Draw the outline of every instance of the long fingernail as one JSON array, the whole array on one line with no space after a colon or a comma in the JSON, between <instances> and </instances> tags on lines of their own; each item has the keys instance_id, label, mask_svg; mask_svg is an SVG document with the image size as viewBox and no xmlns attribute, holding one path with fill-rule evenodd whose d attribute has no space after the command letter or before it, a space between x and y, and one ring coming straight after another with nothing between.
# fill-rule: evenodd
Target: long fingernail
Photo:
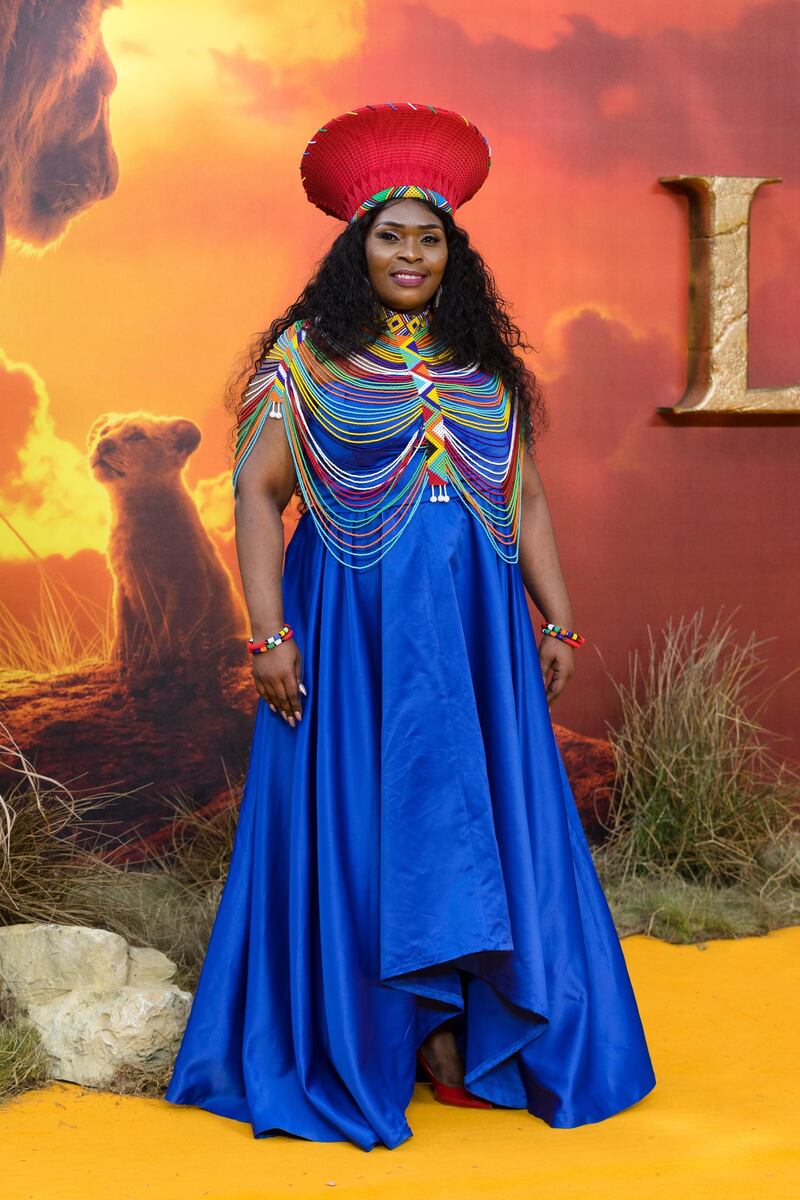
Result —
<instances>
[{"instance_id":1,"label":"long fingernail","mask_svg":"<svg viewBox=\"0 0 800 1200\"><path fill-rule=\"evenodd\" d=\"M294 714L297 720L300 721L302 718L301 712L300 712L296 710Z\"/></svg>"},{"instance_id":2,"label":"long fingernail","mask_svg":"<svg viewBox=\"0 0 800 1200\"><path fill-rule=\"evenodd\" d=\"M299 685L299 689L304 695L308 695L305 687L302 681Z\"/></svg>"}]
</instances>

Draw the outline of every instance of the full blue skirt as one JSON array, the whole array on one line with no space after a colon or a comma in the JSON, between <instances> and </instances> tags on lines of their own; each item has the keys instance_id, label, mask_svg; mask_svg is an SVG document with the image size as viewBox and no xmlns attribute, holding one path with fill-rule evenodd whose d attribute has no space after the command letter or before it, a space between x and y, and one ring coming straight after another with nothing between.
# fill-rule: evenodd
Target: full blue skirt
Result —
<instances>
[{"instance_id":1,"label":"full blue skirt","mask_svg":"<svg viewBox=\"0 0 800 1200\"><path fill-rule=\"evenodd\" d=\"M601 1121L638 1101L654 1087L655 1077L622 949L590 852L555 739L519 564L502 561L479 522L456 495L447 504L423 499L402 535L379 563L360 572L341 565L322 543L310 513L303 514L285 555L283 605L303 656L304 716L294 730L259 697L250 757L230 866L189 1019L165 1099L250 1123L255 1137L286 1133L314 1140L396 1147L412 1134L405 1114L416 1083L416 1049L437 1024L454 1018L470 1091L501 1106L524 1109L556 1128Z\"/></svg>"}]
</instances>

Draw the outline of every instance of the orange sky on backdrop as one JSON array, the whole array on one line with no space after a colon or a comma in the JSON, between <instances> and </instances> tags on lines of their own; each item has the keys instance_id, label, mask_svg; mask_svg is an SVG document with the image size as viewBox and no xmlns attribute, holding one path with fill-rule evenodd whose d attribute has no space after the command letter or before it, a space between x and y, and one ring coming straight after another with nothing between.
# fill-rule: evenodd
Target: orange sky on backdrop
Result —
<instances>
[{"instance_id":1,"label":"orange sky on backdrop","mask_svg":"<svg viewBox=\"0 0 800 1200\"><path fill-rule=\"evenodd\" d=\"M792 440L780 428L675 429L653 416L656 404L675 404L685 384L686 204L656 183L659 175L692 172L783 176L784 183L762 187L753 208L751 271L751 385L791 383L800 373L796 347L800 251L800 109L793 53L799 25L795 1L592 0L378 5L371 0L255 3L131 1L105 14L104 35L120 77L110 104L121 175L117 193L76 220L61 243L40 254L10 246L0 286L0 377L4 404L0 478L1 510L42 555L105 550L108 522L106 497L85 466L85 433L101 411L137 409L193 417L205 435L186 472L205 521L232 560L231 494L220 393L232 361L251 336L291 302L341 226L306 203L298 166L305 143L328 117L366 102L411 98L465 112L489 138L494 158L489 181L457 216L488 261L528 338L540 350L527 360L544 383L554 420L541 460L578 621L596 600L584 589L605 571L639 632L671 611L692 610L707 595L711 609L739 583L748 625L759 624L765 574L779 585L771 625L790 623L796 603L788 570L797 534L764 536L795 504L790 478ZM561 718L600 733L595 700L566 696ZM612 599L603 613L604 656L611 658L628 643ZM0 566L28 562L20 542L0 525ZM745 566L723 548L733 534L754 539Z\"/></svg>"}]
</instances>

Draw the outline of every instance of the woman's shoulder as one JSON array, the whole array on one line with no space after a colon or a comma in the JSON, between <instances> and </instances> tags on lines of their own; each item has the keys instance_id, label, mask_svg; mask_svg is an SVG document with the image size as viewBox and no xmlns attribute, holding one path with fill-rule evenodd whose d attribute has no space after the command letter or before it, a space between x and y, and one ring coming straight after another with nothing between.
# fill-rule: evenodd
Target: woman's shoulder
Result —
<instances>
[{"instance_id":1,"label":"woman's shoulder","mask_svg":"<svg viewBox=\"0 0 800 1200\"><path fill-rule=\"evenodd\" d=\"M304 335L310 323L307 319L297 319L279 333L271 345L262 349L257 364L257 370L262 371L272 369L286 360L287 355Z\"/></svg>"},{"instance_id":2,"label":"woman's shoulder","mask_svg":"<svg viewBox=\"0 0 800 1200\"><path fill-rule=\"evenodd\" d=\"M287 326L277 337L272 348L284 352L292 346L300 336L306 332L310 325L309 319L297 319Z\"/></svg>"}]
</instances>

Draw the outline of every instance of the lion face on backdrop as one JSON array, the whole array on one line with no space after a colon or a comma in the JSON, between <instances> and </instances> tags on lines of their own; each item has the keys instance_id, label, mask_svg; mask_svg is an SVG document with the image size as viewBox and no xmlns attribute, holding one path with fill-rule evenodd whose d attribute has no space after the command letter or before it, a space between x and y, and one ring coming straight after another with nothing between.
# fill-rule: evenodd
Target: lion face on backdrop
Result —
<instances>
[{"instance_id":1,"label":"lion face on backdrop","mask_svg":"<svg viewBox=\"0 0 800 1200\"><path fill-rule=\"evenodd\" d=\"M148 413L119 414L110 412L97 416L87 435L90 467L96 479L109 487L117 485L119 491L129 487L136 489L159 480L164 486L167 480L174 481L201 440L201 431L193 421L184 418L156 417Z\"/></svg>"},{"instance_id":2,"label":"lion face on backdrop","mask_svg":"<svg viewBox=\"0 0 800 1200\"><path fill-rule=\"evenodd\" d=\"M2 0L0 7L0 260L7 232L32 246L45 246L63 233L72 217L114 192L120 174L109 127L109 99L117 77L102 39L101 24L103 11L120 0Z\"/></svg>"}]
</instances>

